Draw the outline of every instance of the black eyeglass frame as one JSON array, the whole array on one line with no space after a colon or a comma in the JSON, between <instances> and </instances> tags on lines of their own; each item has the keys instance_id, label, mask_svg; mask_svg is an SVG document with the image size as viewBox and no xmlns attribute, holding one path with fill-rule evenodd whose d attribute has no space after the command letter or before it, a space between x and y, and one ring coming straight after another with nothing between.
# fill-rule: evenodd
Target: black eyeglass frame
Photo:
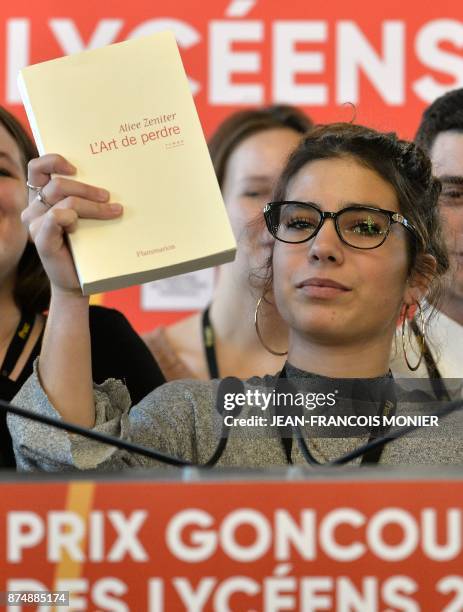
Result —
<instances>
[{"instance_id":1,"label":"black eyeglass frame","mask_svg":"<svg viewBox=\"0 0 463 612\"><path fill-rule=\"evenodd\" d=\"M409 231L415 240L419 238L415 227L401 214L395 211L370 206L354 205L346 207L336 212L326 211L322 211L318 207L306 202L294 201L274 201L266 204L263 210L266 225L268 230L276 240L289 244L300 244L308 241L315 237L322 227L326 219L330 218L333 219L337 235L342 242L348 246L363 250L371 250L380 247L385 241L389 235L392 224L399 223ZM347 211L353 210L357 210L377 212L385 214L389 220L389 224L382 240L379 244L372 247L363 247L352 245L343 238L338 223L338 217ZM320 216L320 222L312 234L308 237L302 240L294 241L283 240L276 235L279 227L272 224L271 214L273 209L290 204L309 208L316 211Z\"/></svg>"}]
</instances>

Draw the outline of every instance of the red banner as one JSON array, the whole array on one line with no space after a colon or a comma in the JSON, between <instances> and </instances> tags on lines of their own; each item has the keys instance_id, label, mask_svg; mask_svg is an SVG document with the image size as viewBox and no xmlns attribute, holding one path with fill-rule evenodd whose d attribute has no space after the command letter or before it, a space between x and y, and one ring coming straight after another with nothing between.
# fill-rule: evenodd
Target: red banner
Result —
<instances>
[{"instance_id":1,"label":"red banner","mask_svg":"<svg viewBox=\"0 0 463 612\"><path fill-rule=\"evenodd\" d=\"M367 3L362 0L309 3L305 0L211 0L150 3L145 0L105 3L59 2L55 0L36 2L19 0L2 6L0 16L4 40L0 48L0 99L14 112L25 120L16 85L16 72L25 65L171 28L176 34L202 123L207 136L225 116L239 107L282 102L300 105L318 122L356 119L380 129L397 131L403 136L412 138L423 108L448 89L463 86L463 4L457 0L421 4L418 9L411 3L395 0L385 3ZM133 288L104 296L104 303L121 308L142 332L157 323L174 321L179 314L142 311L140 304L140 288Z\"/></svg>"},{"instance_id":2,"label":"red banner","mask_svg":"<svg viewBox=\"0 0 463 612\"><path fill-rule=\"evenodd\" d=\"M356 480L275 481L175 482L132 481L11 484L1 484L1 532L0 591L70 591L72 610L124 610L220 612L299 610L305 612L324 610L348 611L430 611L461 612L463 608L463 480Z\"/></svg>"}]
</instances>

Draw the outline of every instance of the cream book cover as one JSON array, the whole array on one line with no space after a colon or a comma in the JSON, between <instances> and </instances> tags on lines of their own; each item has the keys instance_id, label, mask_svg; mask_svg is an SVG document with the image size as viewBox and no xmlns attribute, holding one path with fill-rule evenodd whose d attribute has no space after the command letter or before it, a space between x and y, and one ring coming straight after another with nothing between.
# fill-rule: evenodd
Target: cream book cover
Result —
<instances>
[{"instance_id":1,"label":"cream book cover","mask_svg":"<svg viewBox=\"0 0 463 612\"><path fill-rule=\"evenodd\" d=\"M174 35L169 31L148 36L30 66L21 71L18 78L22 98L40 154L56 152L61 154L78 168L76 179L109 189L112 201L124 204L124 214L120 219L107 221L80 219L77 231L70 236L71 248L83 293L88 294L111 290L196 270L232 261L236 246Z\"/></svg>"}]
</instances>

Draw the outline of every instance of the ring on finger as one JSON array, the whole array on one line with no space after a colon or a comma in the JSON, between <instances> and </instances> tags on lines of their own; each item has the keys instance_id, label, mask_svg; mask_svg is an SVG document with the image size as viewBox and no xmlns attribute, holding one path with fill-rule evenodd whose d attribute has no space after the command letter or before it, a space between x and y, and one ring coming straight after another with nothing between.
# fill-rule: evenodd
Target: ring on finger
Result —
<instances>
[{"instance_id":1,"label":"ring on finger","mask_svg":"<svg viewBox=\"0 0 463 612\"><path fill-rule=\"evenodd\" d=\"M45 197L41 188L39 188L37 192L37 199L48 208L52 208L52 204L47 201Z\"/></svg>"},{"instance_id":2,"label":"ring on finger","mask_svg":"<svg viewBox=\"0 0 463 612\"><path fill-rule=\"evenodd\" d=\"M41 187L36 186L32 184L28 181L26 181L26 185L29 189L34 191L39 192L41 191Z\"/></svg>"}]
</instances>

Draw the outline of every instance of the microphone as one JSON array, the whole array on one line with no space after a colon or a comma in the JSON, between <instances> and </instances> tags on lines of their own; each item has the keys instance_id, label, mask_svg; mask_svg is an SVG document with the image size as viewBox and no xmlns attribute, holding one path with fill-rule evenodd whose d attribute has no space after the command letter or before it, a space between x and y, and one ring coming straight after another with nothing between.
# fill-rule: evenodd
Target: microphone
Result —
<instances>
[{"instance_id":1,"label":"microphone","mask_svg":"<svg viewBox=\"0 0 463 612\"><path fill-rule=\"evenodd\" d=\"M227 400L226 396L231 395L236 398L237 393L244 393L244 385L243 381L235 377L225 377L220 383L218 389L216 403L215 407L218 413L223 417L225 413L225 404ZM203 465L206 467L212 467L218 462L225 450L228 442L228 433L229 427L225 423L224 418L222 421L222 426L221 437L215 451L208 461ZM231 410L227 408L227 413L231 416L236 417L241 413L242 407L235 404Z\"/></svg>"},{"instance_id":2,"label":"microphone","mask_svg":"<svg viewBox=\"0 0 463 612\"><path fill-rule=\"evenodd\" d=\"M178 466L194 466L197 465L189 461L170 456L134 443L122 440L109 435L100 433L71 423L35 413L29 411L0 400L0 408L15 415L72 433L112 446L150 458L169 465Z\"/></svg>"},{"instance_id":3,"label":"microphone","mask_svg":"<svg viewBox=\"0 0 463 612\"><path fill-rule=\"evenodd\" d=\"M374 439L362 445L350 452L336 459L325 464L330 466L343 465L356 458L365 454L371 450L384 446L421 428L421 425L410 425L396 430L385 435ZM455 400L450 402L446 402L445 407L438 412L428 416L434 417L443 418L455 412L463 409L463 400Z\"/></svg>"}]
</instances>

